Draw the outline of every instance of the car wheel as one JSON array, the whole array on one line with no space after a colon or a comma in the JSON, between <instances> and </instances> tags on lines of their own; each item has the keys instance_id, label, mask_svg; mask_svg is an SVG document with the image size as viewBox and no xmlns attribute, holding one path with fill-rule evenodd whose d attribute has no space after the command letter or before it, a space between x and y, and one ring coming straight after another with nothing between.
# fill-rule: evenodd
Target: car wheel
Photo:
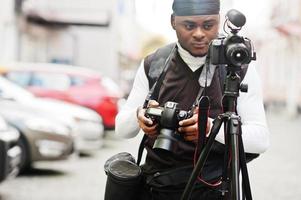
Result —
<instances>
[{"instance_id":1,"label":"car wheel","mask_svg":"<svg viewBox=\"0 0 301 200\"><path fill-rule=\"evenodd\" d=\"M21 149L21 160L19 165L20 173L22 173L29 169L31 166L30 156L28 143L27 142L25 138L23 137L25 136L21 136L19 140L18 141L18 145Z\"/></svg>"}]
</instances>

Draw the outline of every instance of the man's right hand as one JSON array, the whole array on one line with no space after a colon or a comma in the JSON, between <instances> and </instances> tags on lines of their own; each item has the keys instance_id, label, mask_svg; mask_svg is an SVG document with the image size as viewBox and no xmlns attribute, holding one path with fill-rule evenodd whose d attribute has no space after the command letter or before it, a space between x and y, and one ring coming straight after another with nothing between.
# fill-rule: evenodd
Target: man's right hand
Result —
<instances>
[{"instance_id":1,"label":"man's right hand","mask_svg":"<svg viewBox=\"0 0 301 200\"><path fill-rule=\"evenodd\" d=\"M158 124L154 124L152 120L151 119L146 117L145 114L146 109L139 107L137 110L137 116L139 127L144 131L147 136L152 137L156 137L157 135L157 128ZM159 105L159 103L158 102L154 100L150 100L148 104L148 107L158 107Z\"/></svg>"}]
</instances>

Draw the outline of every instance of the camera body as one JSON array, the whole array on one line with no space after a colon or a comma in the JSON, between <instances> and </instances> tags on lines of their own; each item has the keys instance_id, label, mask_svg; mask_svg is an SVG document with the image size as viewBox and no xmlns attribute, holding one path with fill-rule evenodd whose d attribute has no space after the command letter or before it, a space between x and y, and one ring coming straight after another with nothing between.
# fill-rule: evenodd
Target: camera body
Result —
<instances>
[{"instance_id":1,"label":"camera body","mask_svg":"<svg viewBox=\"0 0 301 200\"><path fill-rule=\"evenodd\" d=\"M254 58L254 53L252 48L251 41L247 38L242 37L233 32L226 37L220 37L216 39L212 40L211 44L210 45L209 51L211 63L215 65L225 65L237 67L241 66L244 64L249 64Z\"/></svg>"},{"instance_id":2,"label":"camera body","mask_svg":"<svg viewBox=\"0 0 301 200\"><path fill-rule=\"evenodd\" d=\"M178 103L169 101L164 104L164 107L157 107L153 108L151 107L147 108L145 116L153 120L153 122L158 123L161 128L166 128L170 129L175 130L179 127L179 121L186 119L190 117L190 111L181 110L177 107Z\"/></svg>"},{"instance_id":3,"label":"camera body","mask_svg":"<svg viewBox=\"0 0 301 200\"><path fill-rule=\"evenodd\" d=\"M192 112L179 109L178 107L178 103L169 101L164 104L164 107L158 107L152 108L150 107L146 109L145 116L151 119L154 123L158 123L159 125L159 132L160 132L153 146L153 148L165 149L165 150L172 151L173 147L173 146L178 140L182 140L183 139L181 135L177 133L177 130L179 126L179 121L190 118L192 116Z\"/></svg>"}]
</instances>

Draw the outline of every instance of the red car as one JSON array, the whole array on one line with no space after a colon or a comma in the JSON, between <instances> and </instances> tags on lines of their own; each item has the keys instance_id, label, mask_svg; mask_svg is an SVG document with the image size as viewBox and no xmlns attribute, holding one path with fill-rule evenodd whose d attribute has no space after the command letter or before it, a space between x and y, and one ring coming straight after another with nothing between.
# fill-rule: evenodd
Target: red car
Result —
<instances>
[{"instance_id":1,"label":"red car","mask_svg":"<svg viewBox=\"0 0 301 200\"><path fill-rule=\"evenodd\" d=\"M80 67L59 64L39 63L20 63L2 67L1 68L1 72L3 76L16 83L26 88L38 97L44 97L58 99L90 108L99 113L103 120L104 125L106 129L111 129L115 127L115 117L118 111L118 102L123 95L117 84L110 78L101 76L99 72L91 69Z\"/></svg>"}]
</instances>

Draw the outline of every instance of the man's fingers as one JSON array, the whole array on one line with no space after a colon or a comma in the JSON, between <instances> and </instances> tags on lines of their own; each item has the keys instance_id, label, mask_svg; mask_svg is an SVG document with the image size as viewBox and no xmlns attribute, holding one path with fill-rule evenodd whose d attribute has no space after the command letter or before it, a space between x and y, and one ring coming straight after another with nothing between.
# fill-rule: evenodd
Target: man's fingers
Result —
<instances>
[{"instance_id":1,"label":"man's fingers","mask_svg":"<svg viewBox=\"0 0 301 200\"><path fill-rule=\"evenodd\" d=\"M153 121L149 118L145 117L145 109L140 109L138 113L138 121L140 121L145 124L150 126L153 125Z\"/></svg>"},{"instance_id":2,"label":"man's fingers","mask_svg":"<svg viewBox=\"0 0 301 200\"><path fill-rule=\"evenodd\" d=\"M146 125L151 126L153 125L153 121L150 119L145 117L144 116L143 121Z\"/></svg>"},{"instance_id":3,"label":"man's fingers","mask_svg":"<svg viewBox=\"0 0 301 200\"><path fill-rule=\"evenodd\" d=\"M141 128L147 136L152 137L152 138L157 136L157 125L155 125L150 127L146 126L141 127Z\"/></svg>"},{"instance_id":4,"label":"man's fingers","mask_svg":"<svg viewBox=\"0 0 301 200\"><path fill-rule=\"evenodd\" d=\"M157 130L156 130L149 132L145 133L146 135L152 138L157 137Z\"/></svg>"},{"instance_id":5,"label":"man's fingers","mask_svg":"<svg viewBox=\"0 0 301 200\"><path fill-rule=\"evenodd\" d=\"M157 127L157 124L153 126L144 126L140 128L142 128L144 132L152 132L156 131Z\"/></svg>"},{"instance_id":6,"label":"man's fingers","mask_svg":"<svg viewBox=\"0 0 301 200\"><path fill-rule=\"evenodd\" d=\"M153 121L145 116L145 111L147 110L140 108L138 108L137 113L137 118L139 126L145 133L147 135L150 137L156 137L157 134L157 130L158 124L154 124ZM152 105L156 105L156 104L155 100L152 104L151 102Z\"/></svg>"},{"instance_id":7,"label":"man's fingers","mask_svg":"<svg viewBox=\"0 0 301 200\"><path fill-rule=\"evenodd\" d=\"M180 133L181 132L188 133L193 132L197 132L198 130L198 128L196 124L193 126L181 127L178 129Z\"/></svg>"},{"instance_id":8,"label":"man's fingers","mask_svg":"<svg viewBox=\"0 0 301 200\"><path fill-rule=\"evenodd\" d=\"M148 107L158 107L159 105L159 103L158 102L154 100L150 100L148 103Z\"/></svg>"},{"instance_id":9,"label":"man's fingers","mask_svg":"<svg viewBox=\"0 0 301 200\"><path fill-rule=\"evenodd\" d=\"M197 136L198 134L198 133L194 131L192 132L185 132L185 135L188 136Z\"/></svg>"},{"instance_id":10,"label":"man's fingers","mask_svg":"<svg viewBox=\"0 0 301 200\"><path fill-rule=\"evenodd\" d=\"M185 138L184 139L187 141L196 141L198 139L197 136L193 135L189 136L187 135L183 137Z\"/></svg>"},{"instance_id":11,"label":"man's fingers","mask_svg":"<svg viewBox=\"0 0 301 200\"><path fill-rule=\"evenodd\" d=\"M192 125L197 123L198 119L197 120L197 115L196 114L191 117L191 118L180 121L179 124L181 126L187 126Z\"/></svg>"}]
</instances>

